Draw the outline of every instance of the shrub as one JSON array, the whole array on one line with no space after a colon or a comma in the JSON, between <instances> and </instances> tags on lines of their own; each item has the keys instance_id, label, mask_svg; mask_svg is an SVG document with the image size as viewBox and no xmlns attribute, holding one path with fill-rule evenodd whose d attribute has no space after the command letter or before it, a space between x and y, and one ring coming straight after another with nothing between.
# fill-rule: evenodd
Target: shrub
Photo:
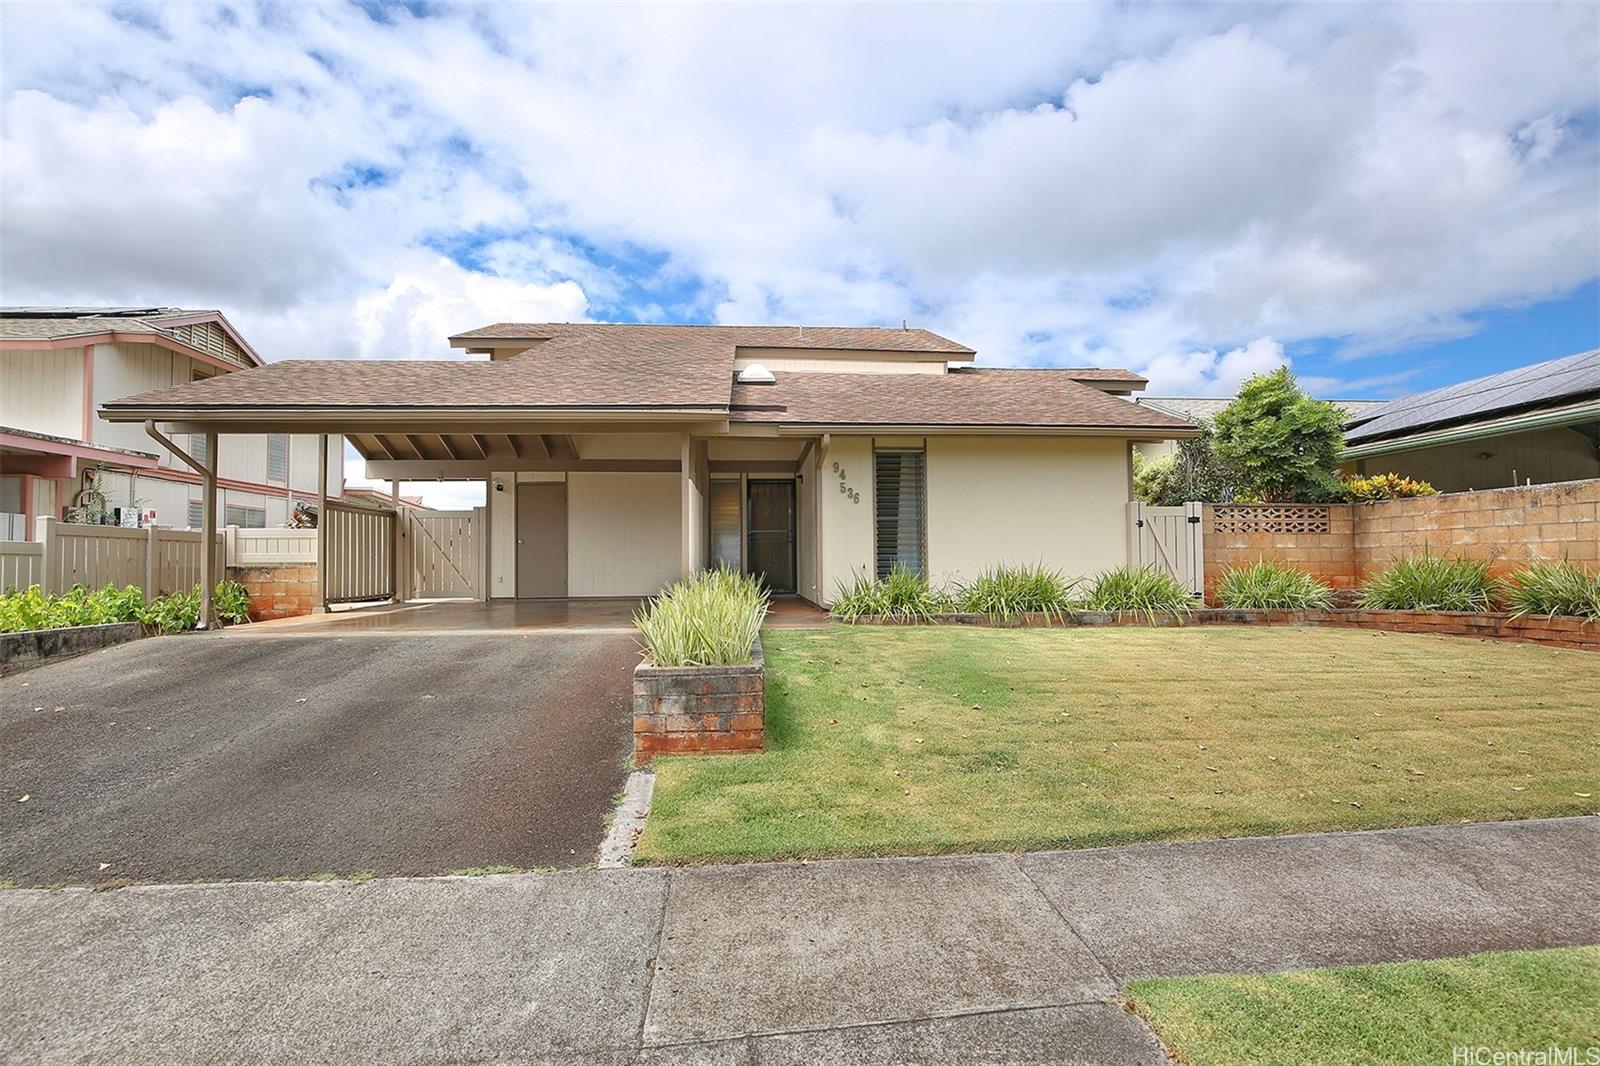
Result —
<instances>
[{"instance_id":1,"label":"shrub","mask_svg":"<svg viewBox=\"0 0 1600 1066\"><path fill-rule=\"evenodd\" d=\"M950 610L953 605L952 598L941 590L931 587L924 576L900 566L895 566L886 578L875 579L859 573L848 586L840 583L832 613L839 620L853 623L864 617L881 617L890 621L907 623L928 622L937 614Z\"/></svg>"},{"instance_id":2,"label":"shrub","mask_svg":"<svg viewBox=\"0 0 1600 1066\"><path fill-rule=\"evenodd\" d=\"M1306 571L1269 560L1263 560L1249 566L1224 568L1217 582L1216 596L1223 607L1238 609L1294 609L1301 610L1327 608L1333 603L1333 590Z\"/></svg>"},{"instance_id":3,"label":"shrub","mask_svg":"<svg viewBox=\"0 0 1600 1066\"><path fill-rule=\"evenodd\" d=\"M1237 500L1255 499L1270 502L1314 502L1342 498L1342 485L1333 473L1343 447L1343 412L1334 404L1307 396L1286 367L1250 378L1243 383L1235 400L1212 420L1215 453L1231 472Z\"/></svg>"},{"instance_id":4,"label":"shrub","mask_svg":"<svg viewBox=\"0 0 1600 1066\"><path fill-rule=\"evenodd\" d=\"M1422 556L1401 558L1369 580L1361 595L1360 605L1366 609L1399 610L1489 611L1493 608L1497 584L1490 576L1488 563L1456 557L1436 557L1424 552Z\"/></svg>"},{"instance_id":5,"label":"shrub","mask_svg":"<svg viewBox=\"0 0 1600 1066\"><path fill-rule=\"evenodd\" d=\"M1085 609L1116 612L1143 612L1152 620L1157 613L1169 612L1181 617L1189 612L1193 607L1191 594L1169 574L1150 568L1124 567L1103 572L1096 576L1088 593L1079 605Z\"/></svg>"},{"instance_id":6,"label":"shrub","mask_svg":"<svg viewBox=\"0 0 1600 1066\"><path fill-rule=\"evenodd\" d=\"M91 593L83 585L75 585L65 593L52 596L37 586L0 596L0 633L138 621L147 629L169 634L193 629L198 622L200 607L199 586L147 602L140 588L131 585L120 588L110 585ZM236 622L248 619L249 597L247 590L237 582L224 581L217 586L215 604L223 621Z\"/></svg>"},{"instance_id":7,"label":"shrub","mask_svg":"<svg viewBox=\"0 0 1600 1066\"><path fill-rule=\"evenodd\" d=\"M996 566L985 570L970 583L959 588L955 598L960 610L1008 618L1021 614L1036 613L1057 617L1072 606L1074 591L1079 583L1078 579L1068 579L1059 571L1036 564L1032 566Z\"/></svg>"},{"instance_id":8,"label":"shrub","mask_svg":"<svg viewBox=\"0 0 1600 1066\"><path fill-rule=\"evenodd\" d=\"M1576 564L1565 560L1559 563L1535 562L1521 568L1502 582L1499 589L1500 597L1512 609L1514 616L1537 615L1552 617L1559 615L1573 615L1600 622L1600 573L1590 573Z\"/></svg>"},{"instance_id":9,"label":"shrub","mask_svg":"<svg viewBox=\"0 0 1600 1066\"><path fill-rule=\"evenodd\" d=\"M642 636L647 657L656 666L709 666L749 664L770 597L756 577L721 568L697 573L666 588L634 616L634 623Z\"/></svg>"},{"instance_id":10,"label":"shrub","mask_svg":"<svg viewBox=\"0 0 1600 1066\"><path fill-rule=\"evenodd\" d=\"M1438 495L1438 490L1426 481L1411 479L1391 472L1361 477L1349 477L1344 480L1344 487L1347 497L1354 501L1370 501L1433 496Z\"/></svg>"}]
</instances>

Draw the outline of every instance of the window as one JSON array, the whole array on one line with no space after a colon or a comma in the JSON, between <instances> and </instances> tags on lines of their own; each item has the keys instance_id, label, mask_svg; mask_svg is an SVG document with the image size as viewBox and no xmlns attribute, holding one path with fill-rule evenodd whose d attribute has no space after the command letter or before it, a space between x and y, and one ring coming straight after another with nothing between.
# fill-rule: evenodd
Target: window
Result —
<instances>
[{"instance_id":1,"label":"window","mask_svg":"<svg viewBox=\"0 0 1600 1066\"><path fill-rule=\"evenodd\" d=\"M286 434L270 432L267 436L267 453L266 478L268 482L287 483L288 473L288 438Z\"/></svg>"},{"instance_id":2,"label":"window","mask_svg":"<svg viewBox=\"0 0 1600 1066\"><path fill-rule=\"evenodd\" d=\"M925 542L925 453L921 450L876 450L874 459L876 567L878 577L885 578L897 564L920 575L926 575Z\"/></svg>"},{"instance_id":3,"label":"window","mask_svg":"<svg viewBox=\"0 0 1600 1066\"><path fill-rule=\"evenodd\" d=\"M230 504L225 506L225 525L246 528L264 528L266 524L266 513L264 508L250 507Z\"/></svg>"},{"instance_id":4,"label":"window","mask_svg":"<svg viewBox=\"0 0 1600 1066\"><path fill-rule=\"evenodd\" d=\"M190 434L189 449L190 454L195 460L203 465L210 465L206 447L207 443L206 434Z\"/></svg>"},{"instance_id":5,"label":"window","mask_svg":"<svg viewBox=\"0 0 1600 1066\"><path fill-rule=\"evenodd\" d=\"M710 565L714 567L723 566L735 571L742 569L742 503L741 480L735 479L712 479L710 487Z\"/></svg>"},{"instance_id":6,"label":"window","mask_svg":"<svg viewBox=\"0 0 1600 1066\"><path fill-rule=\"evenodd\" d=\"M190 529L198 529L202 528L204 513L202 500L188 500L187 524Z\"/></svg>"}]
</instances>

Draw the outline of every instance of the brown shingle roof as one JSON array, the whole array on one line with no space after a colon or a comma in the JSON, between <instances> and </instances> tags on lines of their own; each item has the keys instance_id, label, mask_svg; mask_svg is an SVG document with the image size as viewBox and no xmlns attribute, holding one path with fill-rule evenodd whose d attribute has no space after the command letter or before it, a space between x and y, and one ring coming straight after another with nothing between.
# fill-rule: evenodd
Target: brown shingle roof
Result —
<instances>
[{"instance_id":1,"label":"brown shingle roof","mask_svg":"<svg viewBox=\"0 0 1600 1066\"><path fill-rule=\"evenodd\" d=\"M497 323L451 336L453 346L467 346L465 342L493 340L537 340L577 335L600 339L648 338L720 349L727 346L749 347L831 349L942 353L971 356L975 350L926 330L862 327L778 326L743 326L559 323Z\"/></svg>"},{"instance_id":2,"label":"brown shingle roof","mask_svg":"<svg viewBox=\"0 0 1600 1066\"><path fill-rule=\"evenodd\" d=\"M734 421L807 425L1006 426L1185 429L1189 423L1153 409L1136 405L1074 380L1075 371L961 368L942 374L781 374L773 385L734 384L731 410Z\"/></svg>"}]
</instances>

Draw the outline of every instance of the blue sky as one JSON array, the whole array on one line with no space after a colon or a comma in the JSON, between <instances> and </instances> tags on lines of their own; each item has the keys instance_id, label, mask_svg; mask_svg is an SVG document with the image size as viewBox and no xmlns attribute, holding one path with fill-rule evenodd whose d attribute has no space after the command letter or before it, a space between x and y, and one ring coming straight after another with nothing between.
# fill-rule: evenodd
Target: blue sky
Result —
<instances>
[{"instance_id":1,"label":"blue sky","mask_svg":"<svg viewBox=\"0 0 1600 1066\"><path fill-rule=\"evenodd\" d=\"M0 180L0 300L9 303L156 303L222 307L269 358L442 358L448 333L502 319L923 325L974 345L987 364L1122 365L1147 373L1157 394L1229 394L1243 377L1288 362L1316 392L1349 397L1397 395L1600 345L1600 29L1594 4L581 6L576 5L12 4L1 8L5 168Z\"/></svg>"}]
</instances>

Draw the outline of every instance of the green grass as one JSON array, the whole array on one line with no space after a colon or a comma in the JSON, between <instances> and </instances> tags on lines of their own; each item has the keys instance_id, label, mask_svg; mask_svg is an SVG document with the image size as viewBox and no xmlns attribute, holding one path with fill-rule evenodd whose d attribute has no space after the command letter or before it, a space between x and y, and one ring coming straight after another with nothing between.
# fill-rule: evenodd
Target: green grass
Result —
<instances>
[{"instance_id":1,"label":"green grass","mask_svg":"<svg viewBox=\"0 0 1600 1066\"><path fill-rule=\"evenodd\" d=\"M767 752L745 756L659 757L652 810L637 855L652 863L1026 849L1589 813L1600 808L1600 717L1593 701L1594 653L1527 645L1355 630L1238 627L1011 630L838 626L823 631L767 631Z\"/></svg>"},{"instance_id":2,"label":"green grass","mask_svg":"<svg viewBox=\"0 0 1600 1066\"><path fill-rule=\"evenodd\" d=\"M1278 975L1200 977L1133 982L1127 988L1137 1010L1150 1021L1179 1062L1195 1066L1257 1066L1323 1063L1447 1064L1455 1047L1485 1047L1505 1051L1600 1046L1600 947L1485 954L1456 959L1336 968Z\"/></svg>"}]
</instances>

